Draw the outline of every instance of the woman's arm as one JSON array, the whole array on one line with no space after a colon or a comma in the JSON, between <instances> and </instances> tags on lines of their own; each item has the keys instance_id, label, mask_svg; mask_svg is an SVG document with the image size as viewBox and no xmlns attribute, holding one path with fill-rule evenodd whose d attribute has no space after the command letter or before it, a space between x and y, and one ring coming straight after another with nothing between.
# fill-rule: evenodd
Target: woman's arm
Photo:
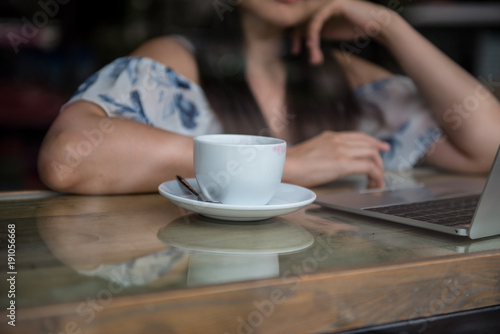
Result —
<instances>
[{"instance_id":1,"label":"woman's arm","mask_svg":"<svg viewBox=\"0 0 500 334\"><path fill-rule=\"evenodd\" d=\"M160 183L174 178L176 173L188 177L194 175L192 156L192 138L166 131L131 120L108 117L102 108L90 102L84 101L76 101L62 110L49 130L41 147L38 165L40 177L45 184L52 189L64 192L88 194L105 194L151 192L156 191ZM161 62L193 80L197 80L196 64L191 54L176 39L159 39L146 44L132 54L136 56L146 56Z\"/></svg>"},{"instance_id":2,"label":"woman's arm","mask_svg":"<svg viewBox=\"0 0 500 334\"><path fill-rule=\"evenodd\" d=\"M192 138L172 133L131 120L116 118L109 118L101 108L92 103L84 101L76 101L63 110L52 125L42 145L39 157L39 173L42 180L47 186L57 191L87 194L108 194L150 192L155 191L160 183L174 178L176 173L188 176L194 175L192 159Z\"/></svg>"},{"instance_id":3,"label":"woman's arm","mask_svg":"<svg viewBox=\"0 0 500 334\"><path fill-rule=\"evenodd\" d=\"M446 134L446 140L441 141L429 150L426 159L429 163L456 171L483 172L489 170L500 141L500 105L487 89L424 38L397 14L386 7L363 1L353 0L333 0L325 3L311 19L307 27L308 47L312 63L321 63L323 58L319 46L319 35L329 38L354 40L356 48L361 48L373 38L388 48L406 73L414 82ZM357 49L353 48L345 48L342 52L345 59L349 61Z\"/></svg>"},{"instance_id":4,"label":"woman's arm","mask_svg":"<svg viewBox=\"0 0 500 334\"><path fill-rule=\"evenodd\" d=\"M447 139L436 144L429 152L425 160L429 163L457 171L476 172L485 172L489 170L494 157L500 143L500 105L497 99L480 83L419 34L398 15L392 14L392 21L384 33L382 41L394 55L403 69L413 80L446 134Z\"/></svg>"}]
</instances>

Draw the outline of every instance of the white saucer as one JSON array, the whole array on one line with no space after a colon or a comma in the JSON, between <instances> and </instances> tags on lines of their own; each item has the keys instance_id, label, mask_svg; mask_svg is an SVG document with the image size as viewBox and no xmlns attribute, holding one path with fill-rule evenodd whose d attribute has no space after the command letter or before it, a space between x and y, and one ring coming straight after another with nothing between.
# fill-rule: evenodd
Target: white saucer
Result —
<instances>
[{"instance_id":1,"label":"white saucer","mask_svg":"<svg viewBox=\"0 0 500 334\"><path fill-rule=\"evenodd\" d=\"M295 185L284 183L280 184L277 191L271 200L267 205L259 206L244 206L209 203L199 201L192 195L183 189L175 179L161 184L158 189L161 194L175 204L190 211L198 213L205 216L217 219L235 221L244 221L261 220L294 212L311 203L316 199L316 194L311 190ZM196 191L201 192L195 178L192 178L187 180Z\"/></svg>"}]
</instances>

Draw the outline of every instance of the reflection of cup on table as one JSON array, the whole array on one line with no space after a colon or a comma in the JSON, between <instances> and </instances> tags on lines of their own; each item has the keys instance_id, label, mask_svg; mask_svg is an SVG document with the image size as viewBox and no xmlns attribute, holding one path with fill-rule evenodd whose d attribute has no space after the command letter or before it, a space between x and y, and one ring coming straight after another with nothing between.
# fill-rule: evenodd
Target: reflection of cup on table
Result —
<instances>
[{"instance_id":1,"label":"reflection of cup on table","mask_svg":"<svg viewBox=\"0 0 500 334\"><path fill-rule=\"evenodd\" d=\"M279 275L279 265L278 254L227 254L203 252L194 252L190 255L187 280L187 286L196 286L234 282L238 281L260 279L276 277Z\"/></svg>"},{"instance_id":2,"label":"reflection of cup on table","mask_svg":"<svg viewBox=\"0 0 500 334\"><path fill-rule=\"evenodd\" d=\"M286 149L286 142L277 138L243 135L202 135L194 138L194 166L197 181L203 194L211 200L220 202L224 204L248 206L257 205L265 205L270 201L281 181L285 161Z\"/></svg>"},{"instance_id":3,"label":"reflection of cup on table","mask_svg":"<svg viewBox=\"0 0 500 334\"><path fill-rule=\"evenodd\" d=\"M188 274L188 286L194 286L275 277L279 276L279 254L294 252L304 249L313 244L314 240L313 236L300 225L281 217L274 218L250 224L225 222L193 214L184 216L173 221L159 231L157 236L160 240L169 245L185 250L191 251Z\"/></svg>"}]
</instances>

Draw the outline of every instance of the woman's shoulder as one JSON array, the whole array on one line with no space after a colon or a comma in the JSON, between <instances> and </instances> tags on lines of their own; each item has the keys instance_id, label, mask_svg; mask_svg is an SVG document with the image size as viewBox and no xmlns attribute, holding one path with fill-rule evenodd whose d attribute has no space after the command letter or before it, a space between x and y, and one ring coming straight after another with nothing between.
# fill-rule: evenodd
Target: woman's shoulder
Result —
<instances>
[{"instance_id":1,"label":"woman's shoulder","mask_svg":"<svg viewBox=\"0 0 500 334\"><path fill-rule=\"evenodd\" d=\"M144 57L149 58L170 68L195 83L199 83L198 67L192 46L181 36L174 35L170 36L158 37L144 43L131 53L130 56L135 57Z\"/></svg>"}]
</instances>

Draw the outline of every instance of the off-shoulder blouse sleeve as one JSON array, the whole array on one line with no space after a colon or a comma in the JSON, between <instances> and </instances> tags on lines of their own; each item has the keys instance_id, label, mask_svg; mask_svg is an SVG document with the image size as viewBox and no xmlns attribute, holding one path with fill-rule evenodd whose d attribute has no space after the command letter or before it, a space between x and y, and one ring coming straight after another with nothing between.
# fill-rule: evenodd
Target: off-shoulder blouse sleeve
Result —
<instances>
[{"instance_id":1,"label":"off-shoulder blouse sleeve","mask_svg":"<svg viewBox=\"0 0 500 334\"><path fill-rule=\"evenodd\" d=\"M364 115L359 126L359 130L389 143L391 147L390 151L382 153L382 157L385 169L396 171L406 170L414 166L437 140L443 136L443 132L433 114L420 95L417 88L411 79L404 76L396 75L358 88L355 92ZM382 118L380 123L377 119L377 114Z\"/></svg>"},{"instance_id":2,"label":"off-shoulder blouse sleeve","mask_svg":"<svg viewBox=\"0 0 500 334\"><path fill-rule=\"evenodd\" d=\"M119 117L129 119L160 128L185 135L193 136L212 133L220 133L222 128L220 123L211 109L201 88L197 85L168 67L151 59L143 57L123 57L112 62L90 77L81 85L68 103L78 100L84 100L92 102L100 106L111 117Z\"/></svg>"}]
</instances>

